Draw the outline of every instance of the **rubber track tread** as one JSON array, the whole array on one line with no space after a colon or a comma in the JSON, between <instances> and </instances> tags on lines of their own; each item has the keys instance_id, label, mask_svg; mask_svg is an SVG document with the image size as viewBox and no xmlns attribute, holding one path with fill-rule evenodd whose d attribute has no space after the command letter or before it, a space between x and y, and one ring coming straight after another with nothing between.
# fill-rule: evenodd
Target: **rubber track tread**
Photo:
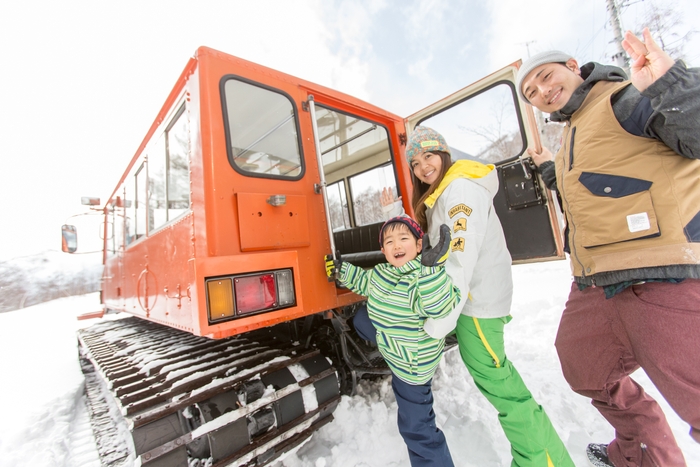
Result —
<instances>
[{"instance_id":1,"label":"rubber track tread","mask_svg":"<svg viewBox=\"0 0 700 467\"><path fill-rule=\"evenodd\" d=\"M285 369L311 358L313 373L294 384L287 382L275 388L274 397L265 396L257 404L253 402L248 411L260 410L273 401L276 408L279 398L329 377L335 377L335 371L317 351L279 340L263 333L250 338L246 335L217 340L197 336L134 317L102 322L78 332L86 381L87 402L102 464L106 467L125 467L139 457L144 466L194 439L186 432L177 432L174 427L161 435L163 426L168 427L172 414L238 388L242 384ZM303 415L250 441L249 445L226 459L218 459L217 465L232 462L241 456L262 466L297 445L330 420L340 398L339 393L333 394L324 389L318 407L301 407ZM222 417L222 427L238 423L247 413L245 404L237 419ZM122 413L126 428L118 429L114 419L114 411ZM132 430L133 441L118 439L127 430ZM202 427L200 434L219 429L210 424ZM323 361L326 369L317 365Z\"/></svg>"},{"instance_id":2,"label":"rubber track tread","mask_svg":"<svg viewBox=\"0 0 700 467\"><path fill-rule=\"evenodd\" d=\"M101 380L94 372L92 365L88 362L82 362L85 381L86 404L97 449L102 467L124 467L131 466L134 460L130 458L130 452L126 441L120 436L115 423L110 414L110 406ZM86 369L86 365L91 366Z\"/></svg>"}]
</instances>

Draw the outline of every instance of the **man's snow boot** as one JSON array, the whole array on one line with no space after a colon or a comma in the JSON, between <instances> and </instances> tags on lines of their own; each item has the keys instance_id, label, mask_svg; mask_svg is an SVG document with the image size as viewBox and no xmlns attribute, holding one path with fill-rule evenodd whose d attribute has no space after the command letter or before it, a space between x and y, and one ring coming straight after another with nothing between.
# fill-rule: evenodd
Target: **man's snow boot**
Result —
<instances>
[{"instance_id":1,"label":"man's snow boot","mask_svg":"<svg viewBox=\"0 0 700 467\"><path fill-rule=\"evenodd\" d=\"M615 467L609 459L607 452L607 444L597 444L591 443L586 447L586 452L590 465L594 467Z\"/></svg>"}]
</instances>

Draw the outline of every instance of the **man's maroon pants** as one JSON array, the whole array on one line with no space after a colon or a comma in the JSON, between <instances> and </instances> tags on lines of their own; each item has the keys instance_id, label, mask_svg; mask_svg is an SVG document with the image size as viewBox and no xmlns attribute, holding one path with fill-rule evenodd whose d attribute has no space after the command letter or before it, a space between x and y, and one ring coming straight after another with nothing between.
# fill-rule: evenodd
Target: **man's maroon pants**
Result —
<instances>
[{"instance_id":1,"label":"man's maroon pants","mask_svg":"<svg viewBox=\"0 0 700 467\"><path fill-rule=\"evenodd\" d=\"M700 443L700 280L687 279L677 284L666 282L649 282L629 287L608 300L601 287L590 287L581 291L574 282L563 314L555 343L565 378L575 392L592 399L592 403L616 430L615 439L608 446L609 457L616 467L664 467L687 466L659 404L628 376L641 366L670 405L683 420L690 424L692 437Z\"/></svg>"}]
</instances>

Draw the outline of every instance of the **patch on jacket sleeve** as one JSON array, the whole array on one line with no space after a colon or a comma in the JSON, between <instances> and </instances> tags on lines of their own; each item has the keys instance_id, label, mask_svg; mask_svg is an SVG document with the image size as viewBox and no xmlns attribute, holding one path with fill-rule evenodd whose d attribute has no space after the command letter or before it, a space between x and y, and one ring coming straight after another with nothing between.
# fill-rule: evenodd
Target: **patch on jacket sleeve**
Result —
<instances>
[{"instance_id":1,"label":"patch on jacket sleeve","mask_svg":"<svg viewBox=\"0 0 700 467\"><path fill-rule=\"evenodd\" d=\"M457 214L461 212L468 216L472 213L472 209L464 204L463 203L455 206L449 209L448 214L450 218L454 217Z\"/></svg>"},{"instance_id":2,"label":"patch on jacket sleeve","mask_svg":"<svg viewBox=\"0 0 700 467\"><path fill-rule=\"evenodd\" d=\"M463 218L460 218L455 221L453 229L453 233L455 233L459 231L466 231L467 229L467 220Z\"/></svg>"},{"instance_id":3,"label":"patch on jacket sleeve","mask_svg":"<svg viewBox=\"0 0 700 467\"><path fill-rule=\"evenodd\" d=\"M452 240L451 245L451 250L452 252L459 251L464 251L465 242L463 238L459 237L457 237Z\"/></svg>"}]
</instances>

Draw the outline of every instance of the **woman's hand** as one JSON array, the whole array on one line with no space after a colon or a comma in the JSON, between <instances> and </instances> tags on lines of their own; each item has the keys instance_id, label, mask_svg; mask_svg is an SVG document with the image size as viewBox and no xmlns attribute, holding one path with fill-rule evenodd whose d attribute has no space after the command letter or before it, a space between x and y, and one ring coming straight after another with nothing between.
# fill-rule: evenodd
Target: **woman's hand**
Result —
<instances>
[{"instance_id":1,"label":"woman's hand","mask_svg":"<svg viewBox=\"0 0 700 467\"><path fill-rule=\"evenodd\" d=\"M648 28L644 28L643 33L644 43L630 31L626 32L622 45L625 50L633 60L630 71L632 83L637 90L641 92L645 90L667 72L674 64L674 60L656 44L651 35Z\"/></svg>"},{"instance_id":2,"label":"woman's hand","mask_svg":"<svg viewBox=\"0 0 700 467\"><path fill-rule=\"evenodd\" d=\"M402 197L394 198L392 189L388 187L384 187L380 195L380 201L382 206L388 206L402 199Z\"/></svg>"},{"instance_id":3,"label":"woman's hand","mask_svg":"<svg viewBox=\"0 0 700 467\"><path fill-rule=\"evenodd\" d=\"M528 148L527 151L528 155L532 158L534 163L538 167L544 162L553 160L553 156L551 152L546 148L542 146L541 152L537 153L534 148Z\"/></svg>"},{"instance_id":4,"label":"woman's hand","mask_svg":"<svg viewBox=\"0 0 700 467\"><path fill-rule=\"evenodd\" d=\"M450 252L451 233L450 229L447 225L442 224L439 231L440 235L439 242L433 247L431 246L429 237L426 233L423 237L421 263L421 264L428 267L433 267L442 266L445 262Z\"/></svg>"}]
</instances>

